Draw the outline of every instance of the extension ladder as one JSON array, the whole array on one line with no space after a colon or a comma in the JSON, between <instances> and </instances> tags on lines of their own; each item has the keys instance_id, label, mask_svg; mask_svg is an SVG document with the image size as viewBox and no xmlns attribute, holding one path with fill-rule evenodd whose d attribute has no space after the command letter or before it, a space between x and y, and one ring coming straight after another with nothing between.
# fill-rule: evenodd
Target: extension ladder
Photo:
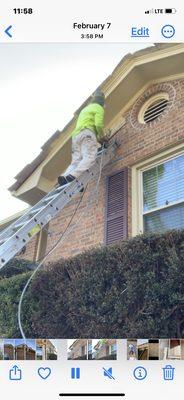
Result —
<instances>
[{"instance_id":1,"label":"extension ladder","mask_svg":"<svg viewBox=\"0 0 184 400\"><path fill-rule=\"evenodd\" d=\"M83 173L79 178L61 187L55 188L51 191L32 207L27 210L26 213L0 233L0 269L4 267L8 261L14 257L33 237L51 220L71 201L73 197L77 195L98 172L102 168L111 160L114 155L116 148L118 145L116 141L114 141L107 147L99 151L95 162L91 168Z\"/></svg>"}]
</instances>

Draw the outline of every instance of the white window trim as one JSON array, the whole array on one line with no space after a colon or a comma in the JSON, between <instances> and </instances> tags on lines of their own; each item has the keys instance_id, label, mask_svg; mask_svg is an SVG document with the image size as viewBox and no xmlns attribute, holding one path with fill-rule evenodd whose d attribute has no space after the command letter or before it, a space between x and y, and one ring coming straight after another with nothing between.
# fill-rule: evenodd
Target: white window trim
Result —
<instances>
[{"instance_id":1,"label":"white window trim","mask_svg":"<svg viewBox=\"0 0 184 400\"><path fill-rule=\"evenodd\" d=\"M136 165L132 167L132 236L143 233L143 216L149 213L149 214L160 209L170 207L183 202L181 200L171 203L167 207L167 205L153 209L143 213L143 198L142 194L143 190L142 185L142 173L147 170L160 164L184 154L184 143L169 149L160 153L155 156L151 157Z\"/></svg>"}]
</instances>

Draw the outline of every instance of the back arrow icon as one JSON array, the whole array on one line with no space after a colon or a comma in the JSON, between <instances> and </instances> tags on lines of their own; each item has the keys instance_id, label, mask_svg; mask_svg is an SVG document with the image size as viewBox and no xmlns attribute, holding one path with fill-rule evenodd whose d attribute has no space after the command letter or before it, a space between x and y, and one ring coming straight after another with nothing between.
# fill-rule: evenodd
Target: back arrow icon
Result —
<instances>
[{"instance_id":1,"label":"back arrow icon","mask_svg":"<svg viewBox=\"0 0 184 400\"><path fill-rule=\"evenodd\" d=\"M12 38L12 35L9 31L11 30L12 26L11 24L9 27L8 26L4 32L11 38Z\"/></svg>"}]
</instances>

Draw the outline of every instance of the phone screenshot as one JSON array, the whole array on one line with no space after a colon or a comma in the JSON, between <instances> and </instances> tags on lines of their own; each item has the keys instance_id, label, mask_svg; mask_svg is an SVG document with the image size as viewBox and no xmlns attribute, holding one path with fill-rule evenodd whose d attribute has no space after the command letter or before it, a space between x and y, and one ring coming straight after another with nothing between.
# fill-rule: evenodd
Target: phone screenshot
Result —
<instances>
[{"instance_id":1,"label":"phone screenshot","mask_svg":"<svg viewBox=\"0 0 184 400\"><path fill-rule=\"evenodd\" d=\"M111 400L160 399L165 400L182 399L184 364L184 27L184 6L179 1L158 3L144 1L133 3L75 0L46 2L42 0L18 1L1 1L0 12L0 231L0 386L2 398L20 400L98 399Z\"/></svg>"}]
</instances>

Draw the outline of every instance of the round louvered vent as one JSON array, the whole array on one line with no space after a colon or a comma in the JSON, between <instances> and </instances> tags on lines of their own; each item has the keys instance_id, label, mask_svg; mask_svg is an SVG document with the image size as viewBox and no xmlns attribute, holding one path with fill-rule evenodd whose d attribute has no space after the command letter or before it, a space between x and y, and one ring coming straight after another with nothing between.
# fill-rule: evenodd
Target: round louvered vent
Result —
<instances>
[{"instance_id":1,"label":"round louvered vent","mask_svg":"<svg viewBox=\"0 0 184 400\"><path fill-rule=\"evenodd\" d=\"M148 107L144 113L144 122L147 123L148 123L159 117L163 112L166 108L168 104L168 100L164 99L161 99L154 102Z\"/></svg>"}]
</instances>

